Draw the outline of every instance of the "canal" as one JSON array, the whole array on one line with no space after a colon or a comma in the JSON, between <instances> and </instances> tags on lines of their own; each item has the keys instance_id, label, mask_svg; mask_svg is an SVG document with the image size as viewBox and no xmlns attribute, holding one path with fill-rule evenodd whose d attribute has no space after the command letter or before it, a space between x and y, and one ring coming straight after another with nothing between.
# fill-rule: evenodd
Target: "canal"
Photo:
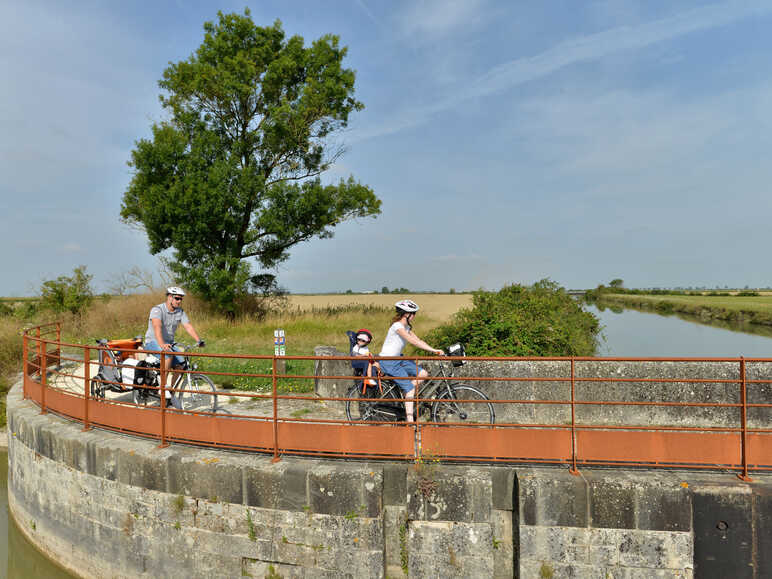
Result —
<instances>
[{"instance_id":1,"label":"canal","mask_svg":"<svg viewBox=\"0 0 772 579\"><path fill-rule=\"evenodd\" d=\"M28 579L35 578L58 579L69 579L73 576L58 567L38 552L23 536L9 517L7 495L7 453L3 450L0 455L0 577L11 579Z\"/></svg>"},{"instance_id":2,"label":"canal","mask_svg":"<svg viewBox=\"0 0 772 579\"><path fill-rule=\"evenodd\" d=\"M593 305L586 308L600 318L604 337L598 352L598 356L637 357L772 357L772 329L755 327L706 325L685 317L667 316L627 309L623 310ZM4 569L9 579L24 579L35 577L62 579L72 577L44 557L28 542L9 519L7 503L7 454L0 451L0 552L0 578Z\"/></svg>"},{"instance_id":3,"label":"canal","mask_svg":"<svg viewBox=\"0 0 772 579\"><path fill-rule=\"evenodd\" d=\"M664 316L654 313L591 305L586 308L599 317L602 325L604 338L598 350L598 356L637 357L772 357L772 327L722 323L721 325L700 323L696 318L677 315Z\"/></svg>"}]
</instances>

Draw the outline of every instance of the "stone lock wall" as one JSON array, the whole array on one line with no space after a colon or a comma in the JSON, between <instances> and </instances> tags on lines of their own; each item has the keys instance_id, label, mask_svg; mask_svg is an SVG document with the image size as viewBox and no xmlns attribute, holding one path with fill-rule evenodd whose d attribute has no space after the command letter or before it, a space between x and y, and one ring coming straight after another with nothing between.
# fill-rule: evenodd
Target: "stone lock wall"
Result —
<instances>
[{"instance_id":1,"label":"stone lock wall","mask_svg":"<svg viewBox=\"0 0 772 579\"><path fill-rule=\"evenodd\" d=\"M10 510L23 532L53 559L83 577L420 577L600 577L623 578L676 577L772 577L772 522L772 479L756 474L754 483L743 483L729 473L589 471L573 477L564 467L546 468L441 464L429 457L416 464L287 458L273 464L268 456L202 449L180 445L159 449L156 442L98 430L83 432L80 425L40 411L20 396L20 384L8 396Z\"/></svg>"}]
</instances>

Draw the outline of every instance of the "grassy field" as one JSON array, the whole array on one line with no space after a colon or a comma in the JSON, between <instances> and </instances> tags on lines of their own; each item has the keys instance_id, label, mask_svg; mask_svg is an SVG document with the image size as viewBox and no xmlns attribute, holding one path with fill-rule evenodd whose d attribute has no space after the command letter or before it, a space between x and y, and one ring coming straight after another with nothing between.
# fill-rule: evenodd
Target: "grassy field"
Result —
<instances>
[{"instance_id":1,"label":"grassy field","mask_svg":"<svg viewBox=\"0 0 772 579\"><path fill-rule=\"evenodd\" d=\"M385 294L330 294L328 295L293 295L289 297L291 309L305 311L322 308L348 306L357 304L387 308L391 311L395 302L401 299L410 298L417 302L421 308L421 317L425 316L433 319L446 320L459 309L472 306L472 294L417 294L413 295Z\"/></svg>"},{"instance_id":2,"label":"grassy field","mask_svg":"<svg viewBox=\"0 0 772 579\"><path fill-rule=\"evenodd\" d=\"M184 306L198 332L207 342L206 353L273 355L273 330L281 328L286 331L286 355L312 355L317 345L333 346L347 353L349 346L345 331L366 327L375 334L371 350L377 353L380 349L392 316L394 302L403 297L395 294L291 295L285 308L262 320L246 317L234 321L209 313L204 306L193 298L186 298ZM21 367L22 346L21 329L26 326L58 319L62 322L62 339L67 342L92 345L98 338L117 339L145 335L149 308L163 300L163 293L154 294L134 295L96 301L81 317L40 312L24 319L14 316L0 316L0 385L2 395L14 380ZM472 296L468 294L420 294L410 296L422 306L415 325L416 332L421 335L448 320L458 309L471 305ZM271 371L271 360L231 360L207 359L201 363L204 370L213 371L263 374ZM264 390L271 387L271 379L254 377L218 377L216 382L224 387L248 390ZM310 379L285 379L279 384L283 393L308 392L314 385ZM313 375L313 362L288 360L287 374ZM178 339L192 341L181 328L177 334ZM5 424L4 410L0 422Z\"/></svg>"},{"instance_id":3,"label":"grassy field","mask_svg":"<svg viewBox=\"0 0 772 579\"><path fill-rule=\"evenodd\" d=\"M756 324L772 325L772 296L765 292L758 296L721 296L699 295L647 295L603 294L601 301L605 303L612 303L645 309L650 309L663 313L674 313L679 312L698 316L707 319L744 322Z\"/></svg>"}]
</instances>

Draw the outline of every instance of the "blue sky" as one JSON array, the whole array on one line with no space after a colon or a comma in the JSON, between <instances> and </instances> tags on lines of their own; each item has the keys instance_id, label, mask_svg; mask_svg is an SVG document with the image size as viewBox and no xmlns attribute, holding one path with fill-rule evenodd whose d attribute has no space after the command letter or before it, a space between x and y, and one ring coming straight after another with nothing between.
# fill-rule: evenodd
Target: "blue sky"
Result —
<instances>
[{"instance_id":1,"label":"blue sky","mask_svg":"<svg viewBox=\"0 0 772 579\"><path fill-rule=\"evenodd\" d=\"M620 276L628 286L772 286L772 270L767 269L772 211L772 59L772 2L521 2L474 0L379 2L373 0L225 2L52 2L0 0L0 240L3 250L0 295L33 295L41 283L85 263L100 292L129 268L158 269L143 234L119 222L120 201L132 174L126 164L136 139L148 137L152 123L163 118L157 83L169 61L185 60L201 42L203 22L216 19L217 10L240 13L248 5L257 24L266 25L280 18L288 35L299 34L308 42L326 33L335 33L349 49L346 65L357 71L357 98L367 106L338 137L349 150L327 177L333 181L351 174L373 188L383 203L381 217L339 225L334 238L298 245L278 271L279 282L293 292L353 291L403 286L412 290L497 289L506 283L530 283L547 276L569 288L592 287Z\"/></svg>"}]
</instances>

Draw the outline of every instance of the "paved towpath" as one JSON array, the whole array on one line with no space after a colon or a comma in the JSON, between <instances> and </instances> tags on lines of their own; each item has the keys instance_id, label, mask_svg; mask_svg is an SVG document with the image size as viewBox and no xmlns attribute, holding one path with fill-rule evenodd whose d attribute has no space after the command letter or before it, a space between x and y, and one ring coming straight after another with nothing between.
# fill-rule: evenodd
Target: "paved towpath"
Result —
<instances>
[{"instance_id":1,"label":"paved towpath","mask_svg":"<svg viewBox=\"0 0 772 579\"><path fill-rule=\"evenodd\" d=\"M278 399L278 415L283 418L319 419L324 420L346 419L344 402L320 400L314 393L292 393L300 399ZM216 382L217 376L212 376L218 394L218 411L224 414L269 417L273 416L273 402L271 397L259 398L255 396L263 393L221 389ZM67 364L62 367L61 372L50 372L47 379L50 386L81 395L84 391L83 377L84 373L84 364ZM105 397L109 400L134 404L131 389L124 392L107 391ZM209 403L209 396L198 396L199 403L192 406L185 404L185 408L205 410ZM89 375L93 377L98 373L99 365L95 362L90 364ZM159 406L159 399L152 399L148 406Z\"/></svg>"}]
</instances>

